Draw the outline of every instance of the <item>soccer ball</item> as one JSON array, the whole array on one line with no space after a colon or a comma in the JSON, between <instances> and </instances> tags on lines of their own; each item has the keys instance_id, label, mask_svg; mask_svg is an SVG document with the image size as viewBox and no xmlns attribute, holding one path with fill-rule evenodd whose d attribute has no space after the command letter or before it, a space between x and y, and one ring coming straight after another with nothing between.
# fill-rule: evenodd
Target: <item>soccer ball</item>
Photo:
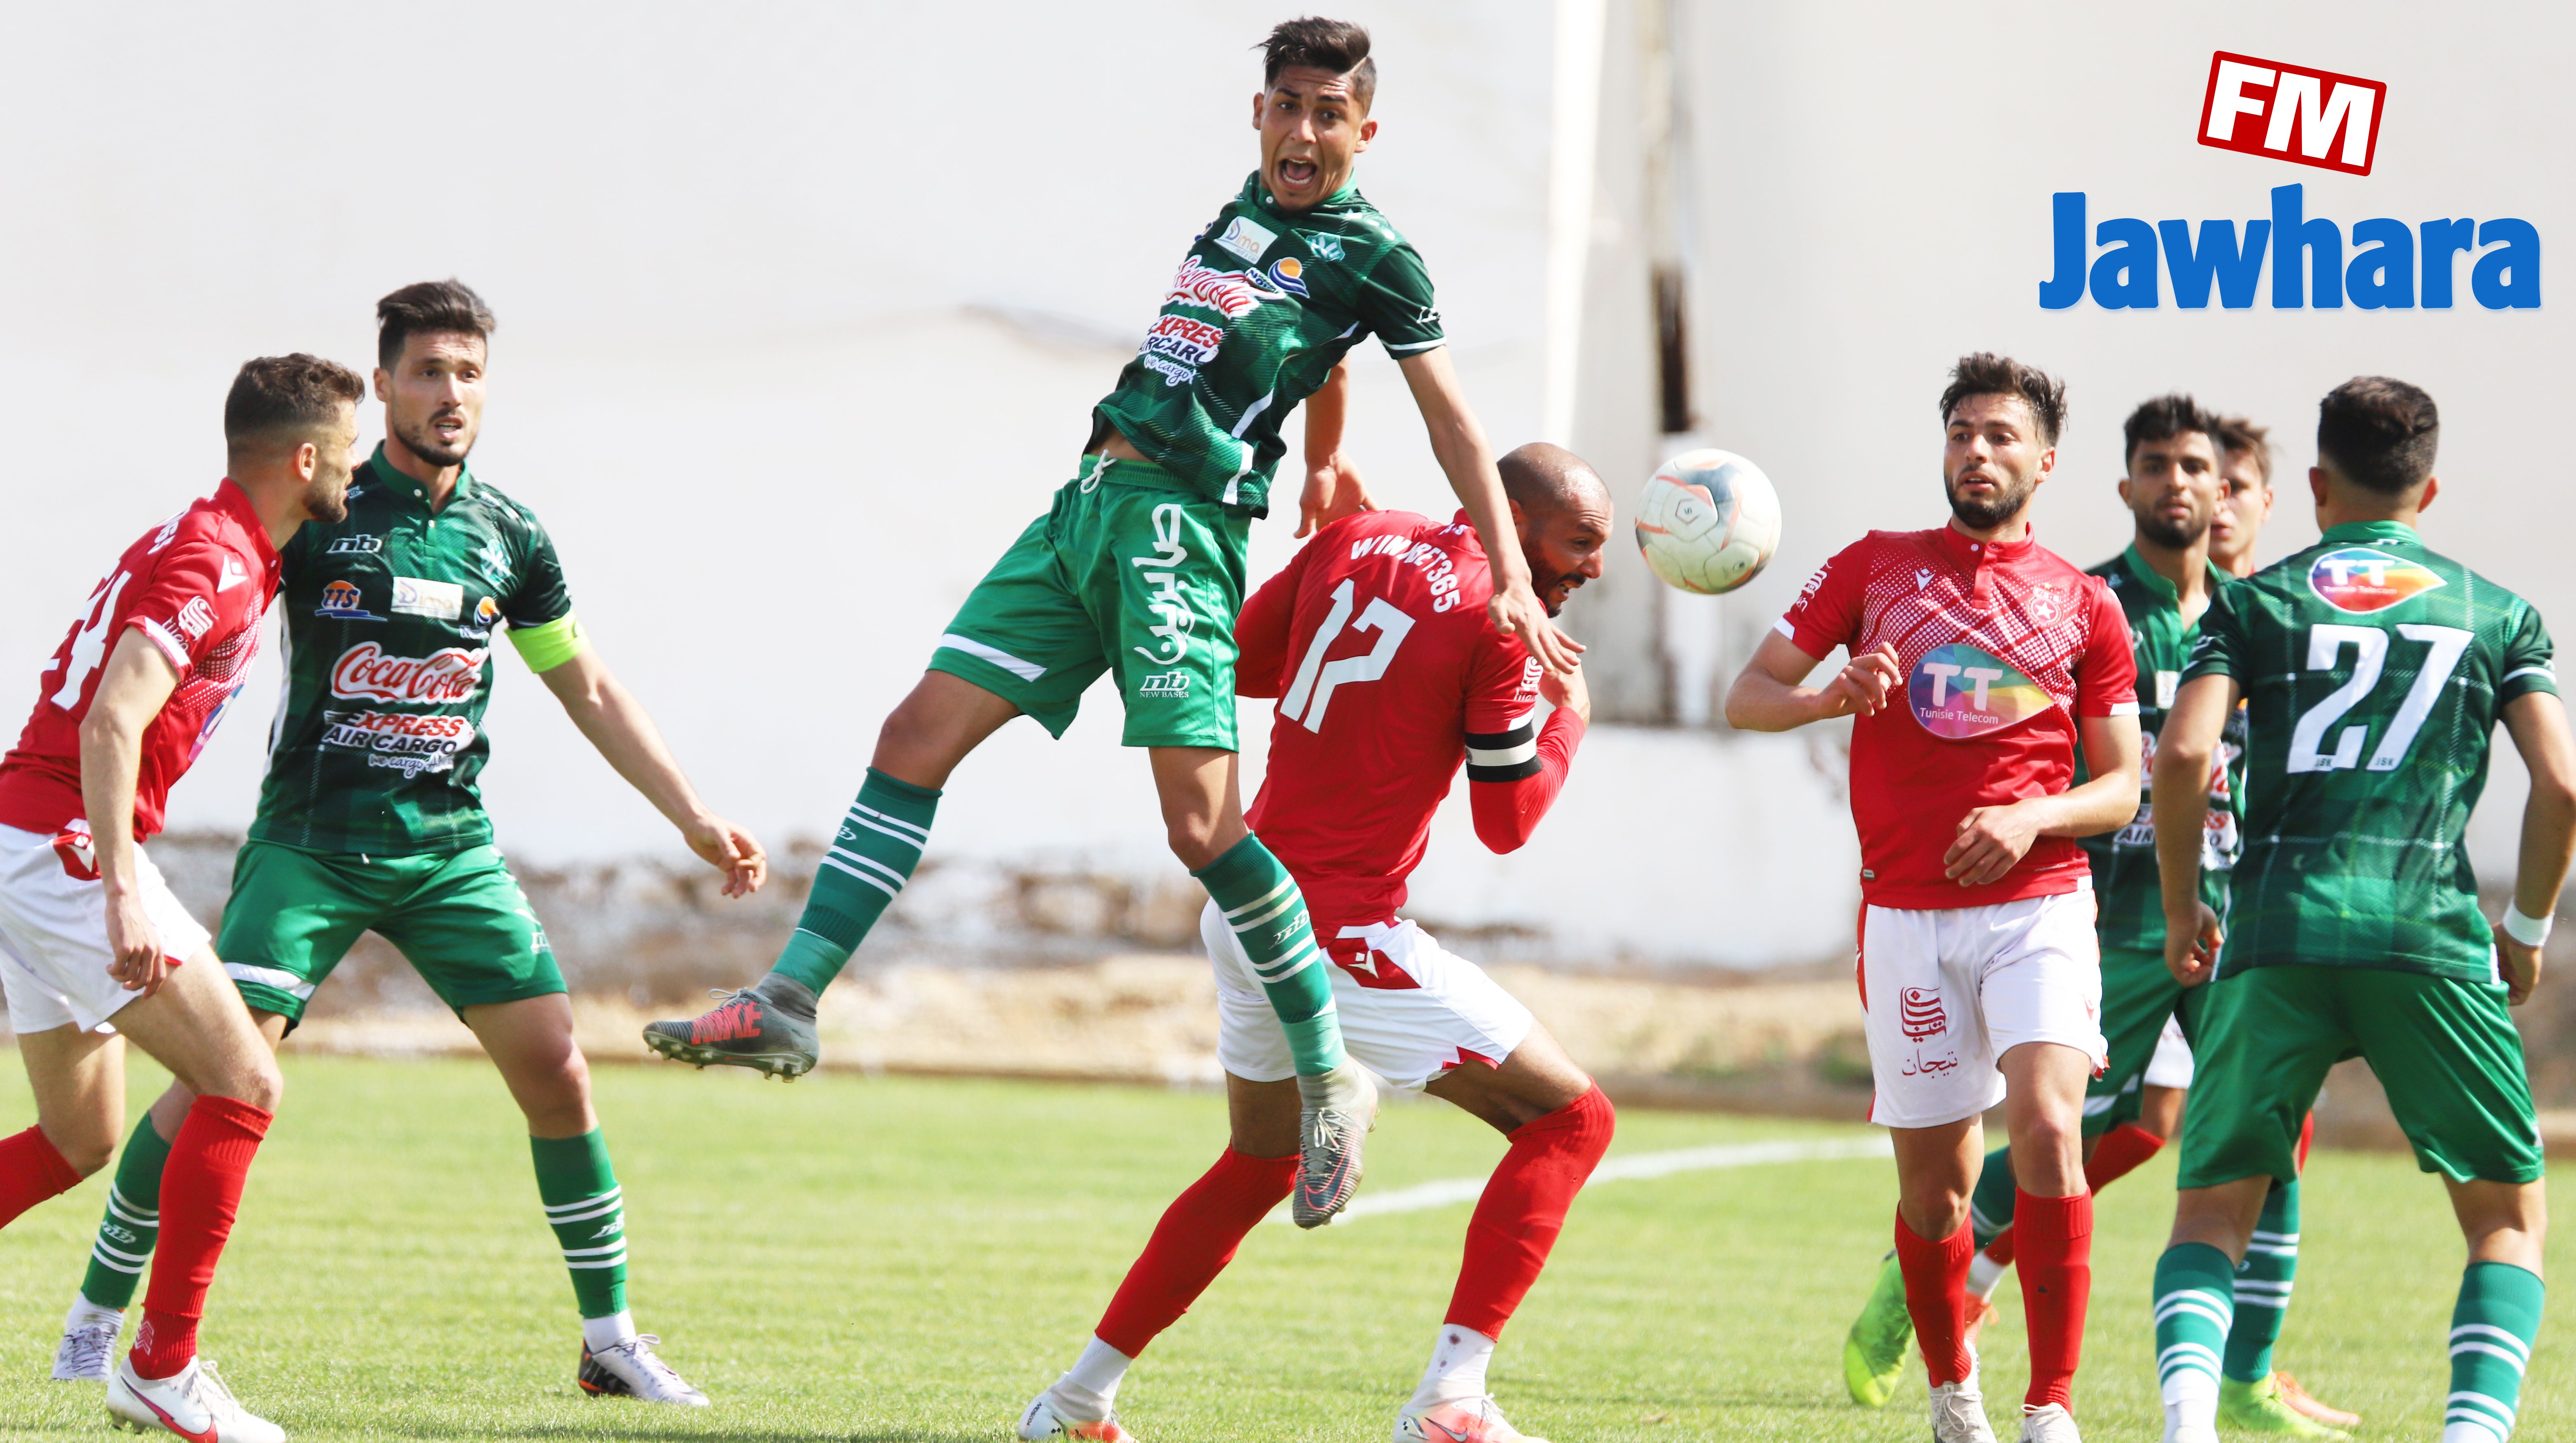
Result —
<instances>
[{"instance_id":1,"label":"soccer ball","mask_svg":"<svg viewBox=\"0 0 2576 1443\"><path fill-rule=\"evenodd\" d=\"M1635 524L1636 540L1652 572L1670 586L1696 594L1721 594L1737 588L1757 575L1774 555L1780 536L1781 514L1777 494L1767 476L1749 460L1728 451L1698 448L1668 460L1647 483Z\"/></svg>"}]
</instances>

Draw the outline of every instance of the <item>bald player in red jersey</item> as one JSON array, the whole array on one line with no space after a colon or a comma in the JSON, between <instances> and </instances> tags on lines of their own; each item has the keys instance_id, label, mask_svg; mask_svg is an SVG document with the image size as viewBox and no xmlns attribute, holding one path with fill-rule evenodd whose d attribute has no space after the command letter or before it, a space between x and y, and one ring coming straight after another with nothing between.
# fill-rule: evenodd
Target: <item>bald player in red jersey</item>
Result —
<instances>
[{"instance_id":1,"label":"bald player in red jersey","mask_svg":"<svg viewBox=\"0 0 2576 1443\"><path fill-rule=\"evenodd\" d=\"M2119 827L2135 813L2140 741L2134 662L2125 617L2102 583L2036 543L2027 516L2053 466L2064 401L2056 379L2003 357L1982 353L1961 359L1942 398L1949 525L1922 532L1874 532L1833 557L1808 583L1733 686L1725 714L1739 728L1774 731L1853 714L1850 795L1863 858L1860 975L1875 1089L1871 1119L1891 1129L1901 1184L1894 1263L1927 1366L1938 1443L1991 1443L1968 1325L1969 1200L1982 1160L1981 1113L2006 1104L2032 1368L2020 1433L2026 1443L2079 1443L2071 1407L2090 1281L2091 1200L2082 1171L2080 1120L2085 1084L2105 1063L2090 866L2075 838ZM1837 647L1852 659L1823 689L1803 683ZM2079 744L2090 780L2074 784Z\"/></svg>"},{"instance_id":2,"label":"bald player in red jersey","mask_svg":"<svg viewBox=\"0 0 2576 1443\"><path fill-rule=\"evenodd\" d=\"M0 1142L0 1225L106 1165L125 1122L122 1039L130 1038L198 1093L170 1146L144 1318L131 1352L108 1383L107 1408L124 1423L211 1443L276 1443L282 1430L244 1410L196 1355L197 1324L247 1176L282 1089L276 1066L201 927L175 899L139 844L162 827L169 789L186 772L244 679L279 579L278 549L306 520L343 518L363 383L348 369L302 354L251 360L238 373L224 408L229 474L216 490L134 542L95 588L38 681L38 700L18 744L0 763L0 985L37 1104L38 1124Z\"/></svg>"},{"instance_id":3,"label":"bald player in red jersey","mask_svg":"<svg viewBox=\"0 0 2576 1443\"><path fill-rule=\"evenodd\" d=\"M1490 570L1471 524L1372 510L1329 523L1244 606L1237 623L1239 695L1277 698L1267 774L1248 817L1295 877L1332 968L1335 1002L1350 1055L1397 1086L1445 1099L1494 1126L1511 1140L1472 1217L1458 1281L1423 1380L1395 1422L1397 1443L1514 1443L1521 1438L1495 1408L1484 1381L1496 1338L1542 1269L1573 1197L1609 1145L1615 1119L1609 1101L1524 1008L1474 964L1450 954L1399 911L1435 812L1464 762L1479 838L1496 852L1524 844L1561 789L1590 709L1580 674L1556 678L1486 618ZM1236 934L1267 919L1225 916L1211 902L1202 929L1216 972L1232 1137L1219 1162L1168 1209L1076 1364L1023 1412L1019 1437L1126 1440L1113 1397L1131 1361L1211 1284L1250 1229L1288 1196L1296 1180L1298 1099L1290 1053ZM1533 444L1498 463L1523 553L1550 616L1599 568L1612 508L1598 477L1569 452Z\"/></svg>"}]
</instances>

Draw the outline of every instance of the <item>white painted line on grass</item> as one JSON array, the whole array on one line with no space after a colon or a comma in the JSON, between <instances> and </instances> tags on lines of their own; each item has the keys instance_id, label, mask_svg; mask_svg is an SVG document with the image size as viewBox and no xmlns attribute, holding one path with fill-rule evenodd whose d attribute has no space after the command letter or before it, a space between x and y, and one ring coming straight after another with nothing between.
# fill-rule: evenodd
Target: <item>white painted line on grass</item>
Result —
<instances>
[{"instance_id":1,"label":"white painted line on grass","mask_svg":"<svg viewBox=\"0 0 2576 1443\"><path fill-rule=\"evenodd\" d=\"M1683 1172L1821 1160L1892 1157L1892 1144L1883 1132L1871 1136L1722 1145L1606 1157L1591 1175L1587 1187L1610 1181L1657 1178ZM1407 1212L1476 1201L1486 1186L1487 1177L1445 1179L1356 1198L1333 1220L1336 1225L1371 1215ZM1273 1223L1290 1223L1290 1212L1284 1205L1264 1220Z\"/></svg>"}]
</instances>

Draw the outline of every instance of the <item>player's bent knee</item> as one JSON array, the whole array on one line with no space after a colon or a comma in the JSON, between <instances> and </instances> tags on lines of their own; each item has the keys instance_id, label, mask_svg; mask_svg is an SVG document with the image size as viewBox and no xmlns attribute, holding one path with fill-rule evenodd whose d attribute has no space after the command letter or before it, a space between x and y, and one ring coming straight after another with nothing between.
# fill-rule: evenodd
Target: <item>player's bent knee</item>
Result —
<instances>
[{"instance_id":1,"label":"player's bent knee","mask_svg":"<svg viewBox=\"0 0 2576 1443\"><path fill-rule=\"evenodd\" d=\"M52 1128L47 1128L46 1138L63 1160L83 1179L103 1170L114 1158L117 1139L112 1132L93 1134L84 1128L76 1135L56 1136Z\"/></svg>"}]
</instances>

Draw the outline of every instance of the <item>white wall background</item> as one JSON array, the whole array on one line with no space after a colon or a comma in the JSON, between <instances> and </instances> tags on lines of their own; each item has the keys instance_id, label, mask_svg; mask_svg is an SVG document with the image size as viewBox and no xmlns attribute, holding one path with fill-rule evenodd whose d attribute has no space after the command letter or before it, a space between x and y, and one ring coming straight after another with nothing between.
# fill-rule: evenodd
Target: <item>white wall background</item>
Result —
<instances>
[{"instance_id":1,"label":"white wall background","mask_svg":"<svg viewBox=\"0 0 2576 1443\"><path fill-rule=\"evenodd\" d=\"M1184 242L1252 168L1253 45L1281 6L1112 0L1086 5L455 5L431 15L353 7L47 8L17 16L0 67L0 415L0 683L14 710L104 562L220 473L219 397L240 359L295 348L367 364L372 298L411 279L459 274L501 314L480 473L533 505L559 536L583 616L716 805L776 839L822 828L854 787L873 733L968 586L1053 489ZM2272 184L2305 181L2312 215L2526 217L2552 247L2568 234L2569 109L2554 100L2576 33L2562 11L2494 6L2472 20L2391 4L2076 12L2036 5L1792 7L1693 5L1699 401L1710 437L1763 461L1788 501L1789 537L1771 573L1724 607L1730 632L1763 624L1815 563L1864 527L1937 523L1934 394L1959 351L2007 348L2071 376L2076 416L2040 527L2081 563L2118 547L2116 422L2135 399L2177 385L2280 426L2294 481L2315 396L2350 373L2385 369L2431 387L2448 420L2433 540L2571 618L2576 584L2553 551L2573 509L2552 477L2557 401L2570 379L2563 312L2406 312L2041 312L2051 190L2086 189L2100 216L2261 216ZM1426 916L1550 927L1573 952L1752 963L1815 958L1847 938L1853 844L1806 744L1601 731L1560 813L1525 853L1494 861L1449 817L1416 892ZM1430 259L1462 370L1498 443L1528 440L1536 423L1551 8L1543 0L1342 5L1378 34L1383 133L1360 178ZM1106 697L1063 745L1018 724L962 777L940 844L979 855L1082 854L1141 869L1162 866L1141 760L1120 754ZM550 860L668 847L661 825L504 661L486 788L508 844ZM2211 49L2273 55L2390 83L2377 175L2356 180L2192 144ZM1632 116L1608 116L1583 448L1616 477L1654 460L1638 362ZM1385 500L1420 510L1448 504L1391 365L1369 354L1353 445ZM239 826L255 799L264 708L255 692L176 796L178 826ZM1615 0L1608 106L1634 106L1627 7ZM2314 535L2293 491L2265 549L2278 555ZM1258 529L1255 574L1286 557L1292 523Z\"/></svg>"}]
</instances>

